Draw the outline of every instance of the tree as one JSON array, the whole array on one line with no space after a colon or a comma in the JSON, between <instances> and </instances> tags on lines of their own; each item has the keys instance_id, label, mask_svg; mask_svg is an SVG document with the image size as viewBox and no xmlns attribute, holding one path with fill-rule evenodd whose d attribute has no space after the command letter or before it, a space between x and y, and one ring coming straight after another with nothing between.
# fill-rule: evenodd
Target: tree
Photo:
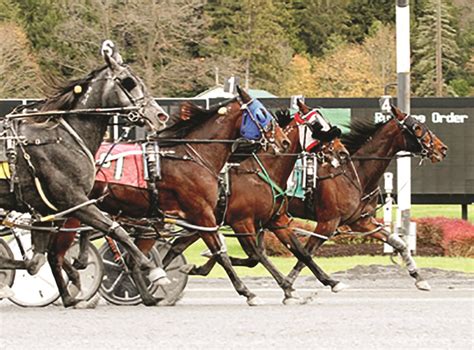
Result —
<instances>
[{"instance_id":1,"label":"tree","mask_svg":"<svg viewBox=\"0 0 474 350\"><path fill-rule=\"evenodd\" d=\"M0 43L0 71L1 80L0 81L0 98L29 97L38 97L42 95L43 86L40 69L31 52L30 44L26 35L22 28L16 24L11 22L2 21L0 24L0 32L2 36Z\"/></svg>"},{"instance_id":2,"label":"tree","mask_svg":"<svg viewBox=\"0 0 474 350\"><path fill-rule=\"evenodd\" d=\"M396 59L395 36L395 29L393 25L389 24L383 24L379 21L375 21L369 30L368 36L363 43L363 48L370 57L370 60L372 68L372 75L377 76L381 83L380 90L390 83L396 81Z\"/></svg>"},{"instance_id":3,"label":"tree","mask_svg":"<svg viewBox=\"0 0 474 350\"><path fill-rule=\"evenodd\" d=\"M278 15L282 16L283 12L277 12L279 3L272 0L243 0L236 2L225 0L215 0L209 2L211 7L208 12L212 20L210 30L215 47L211 52L211 56L220 55L229 56L239 61L245 73L244 80L247 85L251 84L258 87L275 91L279 87L284 69L291 58L291 49L285 32L281 25L281 19ZM220 16L223 12L226 16Z\"/></svg>"},{"instance_id":4,"label":"tree","mask_svg":"<svg viewBox=\"0 0 474 350\"><path fill-rule=\"evenodd\" d=\"M212 81L212 70L208 71L204 60L199 57L199 46L204 44L205 23L203 15L204 0L163 0L159 1L149 0L138 0L131 2L120 2L109 0L65 0L61 8L61 14L65 19L55 27L49 37L55 42L64 43L61 47L57 46L41 48L39 54L46 57L57 67L60 75L69 79L81 75L103 63L99 55L100 42L105 39L111 39L117 44L125 61L133 65L134 69L156 96L194 95Z\"/></svg>"},{"instance_id":5,"label":"tree","mask_svg":"<svg viewBox=\"0 0 474 350\"><path fill-rule=\"evenodd\" d=\"M327 44L330 37L336 34L341 36L344 42L346 38L343 33L346 28L346 23L351 21L346 9L349 0L305 0L293 4L295 7L292 12L295 20L299 25L298 35L305 46L305 51L313 56L322 56L328 48Z\"/></svg>"},{"instance_id":6,"label":"tree","mask_svg":"<svg viewBox=\"0 0 474 350\"><path fill-rule=\"evenodd\" d=\"M345 35L349 42L353 42L362 43L368 35L374 23L378 21L384 24L394 23L396 2L393 0L351 0L347 7L348 18L343 29Z\"/></svg>"},{"instance_id":7,"label":"tree","mask_svg":"<svg viewBox=\"0 0 474 350\"><path fill-rule=\"evenodd\" d=\"M279 95L284 96L288 96L302 94L306 96L316 96L316 86L313 75L311 61L306 56L297 54L292 59L288 67L286 74L286 78L283 83L279 92Z\"/></svg>"},{"instance_id":8,"label":"tree","mask_svg":"<svg viewBox=\"0 0 474 350\"><path fill-rule=\"evenodd\" d=\"M431 0L427 2L413 34L413 54L412 58L413 64L412 84L415 95L420 96L435 96L438 84L438 95L453 94L453 90L449 88L444 77L452 76L458 68L460 58L458 45L456 41L456 30L453 26L453 9L451 5L445 1L437 0Z\"/></svg>"}]
</instances>

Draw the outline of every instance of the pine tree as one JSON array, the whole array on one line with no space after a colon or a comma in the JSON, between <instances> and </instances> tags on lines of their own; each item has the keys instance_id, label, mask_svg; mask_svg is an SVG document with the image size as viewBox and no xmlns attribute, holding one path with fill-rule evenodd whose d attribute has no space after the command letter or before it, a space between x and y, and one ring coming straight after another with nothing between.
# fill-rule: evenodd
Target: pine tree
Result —
<instances>
[{"instance_id":1,"label":"pine tree","mask_svg":"<svg viewBox=\"0 0 474 350\"><path fill-rule=\"evenodd\" d=\"M458 68L460 58L458 45L456 41L456 29L453 25L454 20L452 7L449 2L438 0L431 0L427 2L413 34L412 79L412 84L415 95L420 96L434 96L436 93L437 75L439 80L441 78L437 72L437 43L439 43L439 48L441 55L441 65L442 73L445 78L442 78L442 95L453 94L446 81ZM439 29L440 37L438 37L437 30L437 23L439 17ZM440 10L438 18L438 8Z\"/></svg>"},{"instance_id":2,"label":"pine tree","mask_svg":"<svg viewBox=\"0 0 474 350\"><path fill-rule=\"evenodd\" d=\"M280 2L269 0L242 0L238 2L226 0L209 1L210 7L208 13L212 19L211 32L215 45L212 55L226 55L232 57L240 62L240 68L244 73L243 82L253 86L274 91L278 90L282 74L291 57L291 51L285 31L281 25L282 21L281 16L285 13L278 11Z\"/></svg>"}]
</instances>

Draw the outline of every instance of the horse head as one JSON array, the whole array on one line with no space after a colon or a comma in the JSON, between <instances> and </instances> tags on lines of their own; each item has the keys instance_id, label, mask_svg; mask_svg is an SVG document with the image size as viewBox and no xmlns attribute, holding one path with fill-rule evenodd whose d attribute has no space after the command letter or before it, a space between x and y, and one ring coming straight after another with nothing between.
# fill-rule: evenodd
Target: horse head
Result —
<instances>
[{"instance_id":1,"label":"horse head","mask_svg":"<svg viewBox=\"0 0 474 350\"><path fill-rule=\"evenodd\" d=\"M420 122L411 116L402 112L392 104L391 111L394 118L398 122L404 133L407 151L420 155L424 158L429 158L432 163L440 162L446 157L448 148L425 124Z\"/></svg>"},{"instance_id":2,"label":"horse head","mask_svg":"<svg viewBox=\"0 0 474 350\"><path fill-rule=\"evenodd\" d=\"M348 151L339 139L341 135L341 130L336 126L331 125L317 109L312 109L299 99L298 98L297 103L299 111L294 117L298 120L298 124L306 125L311 131L311 136L316 140L320 142L315 149L315 151L320 151L324 154L332 154L342 160L346 159L350 156Z\"/></svg>"},{"instance_id":3,"label":"horse head","mask_svg":"<svg viewBox=\"0 0 474 350\"><path fill-rule=\"evenodd\" d=\"M73 87L74 99L75 99L74 108L122 108L125 116L129 123L140 125L144 125L152 131L157 131L164 128L169 117L167 113L161 108L149 93L147 88L139 77L134 73L130 67L124 64L122 58L112 40L105 40L102 45L101 49L101 53L106 64L107 65L93 72L85 79L81 81L76 81Z\"/></svg>"},{"instance_id":4,"label":"horse head","mask_svg":"<svg viewBox=\"0 0 474 350\"><path fill-rule=\"evenodd\" d=\"M240 128L241 135L248 140L260 140L265 147L269 143L278 153L286 150L291 146L291 142L277 123L270 112L265 108L261 102L256 99L252 99L244 90L237 86L237 90L241 100L242 120Z\"/></svg>"}]
</instances>

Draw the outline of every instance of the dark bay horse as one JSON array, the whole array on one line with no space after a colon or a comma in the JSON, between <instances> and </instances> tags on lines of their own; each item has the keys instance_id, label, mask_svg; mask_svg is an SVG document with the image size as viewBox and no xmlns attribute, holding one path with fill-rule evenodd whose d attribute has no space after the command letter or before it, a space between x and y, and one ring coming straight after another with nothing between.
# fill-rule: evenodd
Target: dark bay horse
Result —
<instances>
[{"instance_id":1,"label":"dark bay horse","mask_svg":"<svg viewBox=\"0 0 474 350\"><path fill-rule=\"evenodd\" d=\"M264 127L262 121L271 117L270 115L264 116L257 113L256 118L248 120L243 111L259 101L252 101L247 94L239 89L243 107L235 98L210 110L204 110L191 103L184 103L181 110L181 116L185 121L170 130L165 130L161 136L183 138L181 143L173 147L161 147L162 152L174 151L172 155L163 157L161 164L162 179L156 181L158 197L153 199L150 190L97 181L94 187L93 196L101 196L104 192L109 194L99 206L108 213L134 218L153 217L151 208L155 200L158 208L166 214L173 214L197 227L195 237L203 239L219 264L223 266L238 293L246 297L248 305L255 305L259 302L254 293L250 292L235 272L217 234L218 225L214 212L218 199L218 179L220 171L230 156L232 143L218 141L222 140L234 140L245 132L246 125L256 123L262 134L257 137L266 139L275 144L278 149L284 150L290 146L290 142L278 125L272 121ZM138 238L135 243L146 255L155 243L155 239ZM174 258L174 250L170 250L163 260L165 268ZM192 143L185 141L192 140L208 140L212 142ZM144 299L142 294L143 303L150 304L156 301L152 299ZM147 286L137 284L137 288L146 290ZM188 130L185 134L181 133L184 128Z\"/></svg>"},{"instance_id":2,"label":"dark bay horse","mask_svg":"<svg viewBox=\"0 0 474 350\"><path fill-rule=\"evenodd\" d=\"M391 234L375 221L374 216L378 198L378 183L393 157L400 151L407 151L429 158L433 164L446 158L447 146L428 129L426 125L403 113L397 108L392 106L393 118L384 124L376 125L354 121L351 125L351 133L342 136L342 140L351 153L353 160L348 159L343 165L343 170L333 174L333 178L321 168L317 176L327 178L320 181L313 196L308 204L297 198L290 199L289 210L292 215L317 221L315 233L329 238L336 233L339 226L346 225L353 231L378 239L392 246L401 256L408 269L409 274L416 280L415 285L422 290L429 290L430 286L420 275L411 254L404 241L395 234ZM311 236L305 246L308 251L312 253L326 240L315 236ZM299 261L288 276L293 283L303 266ZM323 278L322 283L326 285L331 281Z\"/></svg>"},{"instance_id":3,"label":"dark bay horse","mask_svg":"<svg viewBox=\"0 0 474 350\"><path fill-rule=\"evenodd\" d=\"M145 125L153 131L163 130L168 116L149 94L143 83L122 60L113 43L108 40L102 45L102 54L106 65L92 72L83 79L72 82L62 89L54 96L22 110L26 115L10 114L5 120L10 137L16 144L14 152L18 157L10 163L15 165L11 181L0 180L0 207L7 210L30 211L38 221L59 221L71 215L88 225L121 242L130 255L139 279L143 279L141 270L150 270L149 279L156 280L156 274L162 272L154 268L142 252L135 246L125 230L116 222L105 216L88 197L94 183L96 169L93 157L103 139L110 116L120 114L125 116L130 123ZM10 261L3 260L1 268L27 267L33 274L40 264L48 245L48 237L44 238L44 232L32 231L32 238L36 254L30 263L19 266ZM47 255L65 306L74 306L78 301L70 295L62 278L62 271L57 268L59 256L52 249ZM14 182L15 192L10 192L10 181Z\"/></svg>"},{"instance_id":4,"label":"dark bay horse","mask_svg":"<svg viewBox=\"0 0 474 350\"><path fill-rule=\"evenodd\" d=\"M345 286L340 282L329 279L306 251L290 227L292 219L287 215L287 204L285 190L288 178L294 167L297 158L302 149L299 140L299 128L295 119L290 119L289 114L278 113L280 126L285 127L285 132L291 142L291 147L283 154L274 154L262 150L242 161L238 167L230 168L230 194L225 212L225 223L231 226L248 258L243 259L231 257L231 261L234 266L240 266L253 267L260 263L269 271L283 291L285 296L283 302L287 304L300 304L307 301L297 297L285 277L273 264L266 255L261 245L264 237L257 234L263 227L272 230L280 241L319 278L326 276L334 291L342 290ZM216 261L212 256L203 266L197 267L192 264L184 266L181 270L193 275L207 275L215 265ZM183 251L198 238L194 236L189 236L174 240L172 249L175 254ZM298 101L300 111L305 115L310 112L307 106ZM322 148L333 147L333 142L323 143ZM331 165L328 163L323 163L323 168ZM326 154L326 149L316 151L322 151Z\"/></svg>"}]
</instances>

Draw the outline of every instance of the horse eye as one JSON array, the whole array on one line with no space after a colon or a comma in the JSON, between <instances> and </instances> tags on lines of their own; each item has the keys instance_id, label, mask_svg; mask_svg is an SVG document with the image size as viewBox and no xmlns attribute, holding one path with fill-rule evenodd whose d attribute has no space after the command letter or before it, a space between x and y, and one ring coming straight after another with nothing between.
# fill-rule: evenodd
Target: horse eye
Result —
<instances>
[{"instance_id":1,"label":"horse eye","mask_svg":"<svg viewBox=\"0 0 474 350\"><path fill-rule=\"evenodd\" d=\"M419 124L415 124L413 127L413 129L415 136L420 137L422 134L422 128Z\"/></svg>"},{"instance_id":2,"label":"horse eye","mask_svg":"<svg viewBox=\"0 0 474 350\"><path fill-rule=\"evenodd\" d=\"M122 86L128 91L131 91L135 88L137 84L136 83L132 78L128 77L126 78L124 78L121 82Z\"/></svg>"}]
</instances>

